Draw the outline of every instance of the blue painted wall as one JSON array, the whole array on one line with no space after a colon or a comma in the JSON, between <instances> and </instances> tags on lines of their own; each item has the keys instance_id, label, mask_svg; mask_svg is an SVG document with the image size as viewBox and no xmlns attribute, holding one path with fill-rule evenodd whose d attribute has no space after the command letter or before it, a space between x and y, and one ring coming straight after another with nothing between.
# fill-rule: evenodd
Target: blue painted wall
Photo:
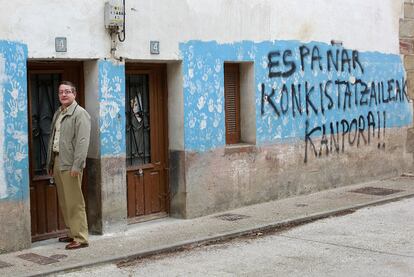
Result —
<instances>
[{"instance_id":1,"label":"blue painted wall","mask_svg":"<svg viewBox=\"0 0 414 277\"><path fill-rule=\"evenodd\" d=\"M27 105L27 78L26 74L27 50L27 46L20 43L0 40L0 71L0 75L1 101L0 105L2 116L0 116L1 124L0 122L3 139L1 147L3 148L1 160L0 177L1 187L0 200L24 200L28 198L29 182L28 138Z\"/></svg>"},{"instance_id":2,"label":"blue painted wall","mask_svg":"<svg viewBox=\"0 0 414 277\"><path fill-rule=\"evenodd\" d=\"M406 95L403 65L399 56L374 52L360 52L317 42L303 43L296 41L271 41L258 43L247 41L228 44L220 44L216 42L190 41L180 44L180 51L183 61L185 149L192 151L205 151L225 145L225 132L223 63L228 61L245 62L253 62L255 75L256 140L259 145L277 142L288 139L299 139L310 142L311 138L323 137L323 127L327 136L331 131L331 122L333 127L333 133L341 133L348 128L349 132L355 134L355 130L364 129L366 134L356 134L362 142L367 139L368 128L371 133L371 139L379 134L383 135L384 121L386 128L412 125L412 106ZM333 54L331 58L328 66L328 50ZM338 54L338 69L335 68L337 52ZM291 93L294 84L295 94Z\"/></svg>"},{"instance_id":3,"label":"blue painted wall","mask_svg":"<svg viewBox=\"0 0 414 277\"><path fill-rule=\"evenodd\" d=\"M99 70L99 86L100 118L99 122L101 143L100 148L102 157L108 156L109 157L120 156L125 155L125 66L122 64L107 60L101 60L98 62Z\"/></svg>"}]
</instances>

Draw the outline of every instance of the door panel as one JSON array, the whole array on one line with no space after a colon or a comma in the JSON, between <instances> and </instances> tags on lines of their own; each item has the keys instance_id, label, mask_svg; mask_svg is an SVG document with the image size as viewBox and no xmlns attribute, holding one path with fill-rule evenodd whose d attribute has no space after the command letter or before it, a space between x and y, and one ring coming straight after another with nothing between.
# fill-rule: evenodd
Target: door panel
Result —
<instances>
[{"instance_id":1,"label":"door panel","mask_svg":"<svg viewBox=\"0 0 414 277\"><path fill-rule=\"evenodd\" d=\"M167 141L166 107L165 66L160 65L136 66L128 65L126 73L126 119L127 167L127 187L128 217L131 218L150 215L168 213L168 200L167 177L168 171L167 154Z\"/></svg>"},{"instance_id":2,"label":"door panel","mask_svg":"<svg viewBox=\"0 0 414 277\"><path fill-rule=\"evenodd\" d=\"M156 171L152 171L149 175L149 179L150 188L147 189L152 191L150 192L151 202L151 208L150 206L151 211L156 212L160 212L161 210L161 201L160 201L162 198L160 188L161 183L160 172Z\"/></svg>"},{"instance_id":3,"label":"door panel","mask_svg":"<svg viewBox=\"0 0 414 277\"><path fill-rule=\"evenodd\" d=\"M43 63L29 62L28 69L29 127L29 148L30 170L30 195L32 240L35 241L55 237L64 232L66 228L58 204L56 187L51 181L46 170L47 147L50 136L50 130L53 114L60 105L57 94L59 84L61 80L67 80L72 82L78 87L77 99L78 103L83 105L83 78L82 63L66 62L68 63ZM85 182L83 182L83 191L85 191Z\"/></svg>"}]
</instances>

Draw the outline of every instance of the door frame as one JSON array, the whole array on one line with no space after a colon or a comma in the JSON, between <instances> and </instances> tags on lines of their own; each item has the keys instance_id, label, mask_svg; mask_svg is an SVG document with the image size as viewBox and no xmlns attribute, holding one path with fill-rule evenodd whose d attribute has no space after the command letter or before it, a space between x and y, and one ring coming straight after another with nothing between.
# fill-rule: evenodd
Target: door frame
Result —
<instances>
[{"instance_id":1,"label":"door frame","mask_svg":"<svg viewBox=\"0 0 414 277\"><path fill-rule=\"evenodd\" d=\"M162 147L160 155L164 158L165 184L164 183L166 196L165 199L165 212L151 214L128 218L128 223L130 224L159 218L167 216L170 214L170 200L169 167L169 140L168 117L168 96L167 73L167 65L163 63L145 63L125 62L125 75L130 74L149 74L149 82L150 90L153 85L156 94L161 93L162 95L159 99L160 101L162 114L158 114L157 116L161 116L161 120L164 122L163 129L164 134L163 135L164 139L162 142ZM140 166L136 166L126 167L126 177L129 171L137 170L138 168L145 169L153 166L142 165ZM152 145L153 138L150 135L150 140ZM151 106L155 103L150 103L150 112L151 110ZM125 198L128 202L128 193ZM153 154L153 150L151 147L151 155ZM151 74L153 78L151 81ZM128 183L126 183L127 187Z\"/></svg>"},{"instance_id":2,"label":"door frame","mask_svg":"<svg viewBox=\"0 0 414 277\"><path fill-rule=\"evenodd\" d=\"M28 87L27 91L28 107L27 113L28 119L28 135L29 143L28 141L29 153L29 190L32 185L32 181L46 181L52 178L46 175L35 176L33 171L34 161L32 154L33 145L32 124L32 120L31 116L32 110L32 105L31 101L32 97L31 84L31 74L37 74L62 73L62 80L71 79L73 78L74 74L78 75L79 84L77 84L77 90L78 92L76 101L83 107L85 104L84 81L83 62L81 61L47 61L27 60L27 81ZM31 232L32 241L37 241L56 237L67 232L64 229L53 232L38 234L33 234L33 226L31 226ZM57 206L57 210L59 219L58 226L60 229L64 225L59 206ZM84 192L85 202L87 202L86 191L86 174L84 174L82 191ZM66 71L69 68L75 69L70 73ZM30 202L30 204L31 209L36 208L32 206ZM87 169L85 167L85 173L87 173ZM31 225L33 219L31 218Z\"/></svg>"}]
</instances>

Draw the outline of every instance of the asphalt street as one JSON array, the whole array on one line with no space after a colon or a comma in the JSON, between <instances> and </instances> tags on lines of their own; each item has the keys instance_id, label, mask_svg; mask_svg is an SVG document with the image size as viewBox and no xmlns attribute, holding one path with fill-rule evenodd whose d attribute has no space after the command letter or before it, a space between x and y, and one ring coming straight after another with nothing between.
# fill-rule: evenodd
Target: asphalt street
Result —
<instances>
[{"instance_id":1,"label":"asphalt street","mask_svg":"<svg viewBox=\"0 0 414 277\"><path fill-rule=\"evenodd\" d=\"M278 233L268 235L262 234L257 234L256 238L240 238L224 243L206 246L180 252L165 254L131 262L127 264L109 264L80 271L60 274L56 276L76 277L81 276L208 276L390 276L414 276L414 206L414 198L361 209L351 214L321 220Z\"/></svg>"}]
</instances>

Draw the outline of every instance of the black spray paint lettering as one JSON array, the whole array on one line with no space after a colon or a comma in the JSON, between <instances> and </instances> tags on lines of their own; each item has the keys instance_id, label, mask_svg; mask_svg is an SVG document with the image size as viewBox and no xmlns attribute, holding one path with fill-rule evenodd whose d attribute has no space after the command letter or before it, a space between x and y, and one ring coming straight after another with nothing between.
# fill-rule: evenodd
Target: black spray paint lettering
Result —
<instances>
[{"instance_id":1,"label":"black spray paint lettering","mask_svg":"<svg viewBox=\"0 0 414 277\"><path fill-rule=\"evenodd\" d=\"M283 53L283 59L282 57L283 64L285 68L285 71L280 71L280 53L279 51L269 52L268 56L268 60L269 78L282 77L288 77L292 75L296 70L296 65L293 60L291 60L292 55L292 51L290 50L285 50Z\"/></svg>"},{"instance_id":2,"label":"black spray paint lettering","mask_svg":"<svg viewBox=\"0 0 414 277\"><path fill-rule=\"evenodd\" d=\"M300 70L305 71L307 64L311 64L309 69L323 71L325 67L330 73L333 70L342 72L346 71L350 72L359 70L362 74L365 71L359 59L359 54L357 50L337 49L334 54L331 49L322 55L318 46L313 46L311 50L307 46L303 45L299 47L300 65ZM268 78L285 78L291 76L297 71L298 67L295 60L293 58L293 52L290 48L283 51L273 51L268 53L268 71L269 69Z\"/></svg>"},{"instance_id":3,"label":"black spray paint lettering","mask_svg":"<svg viewBox=\"0 0 414 277\"><path fill-rule=\"evenodd\" d=\"M366 106L371 108L393 103L398 102L409 102L406 85L406 82L403 77L401 80L397 80L391 79L387 81L372 82L366 82L360 79L356 79L354 83L347 80L329 80L313 85L307 81L303 83L288 85L284 83L280 89L272 88L270 94L266 90L265 84L261 83L261 115L265 113L267 105L270 105L271 110L279 117L289 114L296 118L298 112L301 116L304 110L308 116L312 114L318 115L320 111L324 116L326 111L334 109L340 110L345 112L353 109L353 107Z\"/></svg>"},{"instance_id":4,"label":"black spray paint lettering","mask_svg":"<svg viewBox=\"0 0 414 277\"><path fill-rule=\"evenodd\" d=\"M377 81L352 78L348 80L335 79L314 83L307 81L289 84L283 83L282 87L276 87L280 82L276 80L268 93L264 83L261 84L261 114L264 115L266 106L278 117L288 116L290 115L294 118L306 114L305 141L305 164L311 152L316 158L333 152L337 153L344 152L346 145L358 146L370 144L375 137L378 142L378 148L385 148L386 111L377 112L378 108L390 103L401 102L410 102L407 93L407 83L405 79L397 80L393 79ZM360 74L364 74L364 69L360 59L358 51L341 48L332 48L324 52L317 46L310 47L302 45L296 50L290 49L268 52L268 78L287 78L300 70L304 72L308 70L326 72L334 71L340 73L344 72ZM328 111L335 109L344 113L360 106L376 107L374 112L370 108L366 115L360 115L350 120L344 119L310 127L310 115L324 114ZM314 142L315 138L320 138L317 147ZM296 61L294 57L300 57Z\"/></svg>"},{"instance_id":5,"label":"black spray paint lettering","mask_svg":"<svg viewBox=\"0 0 414 277\"><path fill-rule=\"evenodd\" d=\"M334 71L341 72L347 71L350 73L358 70L362 73L364 73L364 69L360 61L359 54L357 50L338 49L334 52L330 48L322 57L320 50L317 46L313 46L311 51L307 46L303 45L299 47L299 52L301 65L300 69L305 72L306 68L306 64L311 64L311 70L317 70L323 71L324 65L328 72Z\"/></svg>"},{"instance_id":6,"label":"black spray paint lettering","mask_svg":"<svg viewBox=\"0 0 414 277\"><path fill-rule=\"evenodd\" d=\"M270 95L267 95L265 92L265 86L263 83L261 86L261 95L262 93L261 102L261 113L263 116L264 112L264 103L269 103L273 110L277 116L280 116L280 114L277 108L275 103L273 101L272 97L273 97L275 93L275 89L272 89L272 91Z\"/></svg>"},{"instance_id":7,"label":"black spray paint lettering","mask_svg":"<svg viewBox=\"0 0 414 277\"><path fill-rule=\"evenodd\" d=\"M310 125L309 119L306 120L305 127L305 147L304 162L307 163L309 154L309 152L313 153L314 157L321 157L324 152L327 157L330 153L336 152L337 153L346 151L345 150L346 145L358 147L362 145L369 145L375 137L375 132L377 132L378 148L385 148L385 141L384 143L386 124L386 111L380 112L378 111L375 116L373 112L369 112L366 116L361 115L349 121L344 119L326 124L322 124L311 128ZM315 145L312 137L321 137L319 145ZM329 141L327 137L327 126L329 126Z\"/></svg>"}]
</instances>

